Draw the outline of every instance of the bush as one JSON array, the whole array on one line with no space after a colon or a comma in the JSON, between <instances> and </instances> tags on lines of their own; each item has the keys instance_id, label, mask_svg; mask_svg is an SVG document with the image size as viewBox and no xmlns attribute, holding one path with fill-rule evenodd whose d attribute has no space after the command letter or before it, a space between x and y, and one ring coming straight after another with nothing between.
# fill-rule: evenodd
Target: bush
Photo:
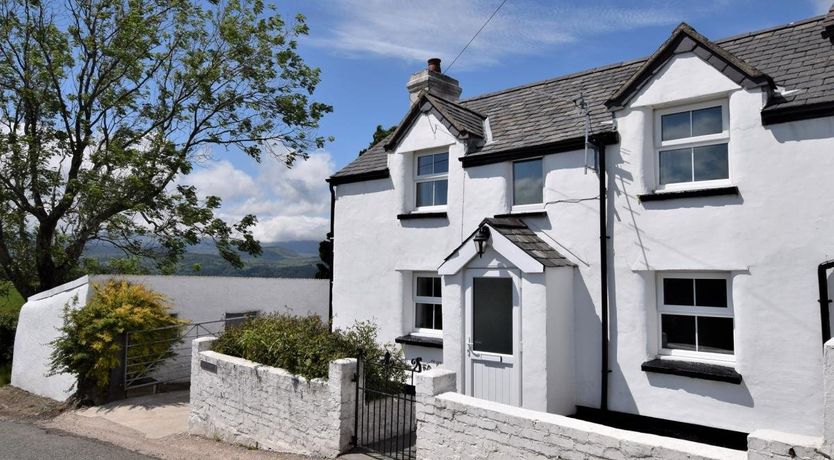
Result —
<instances>
[{"instance_id":1,"label":"bush","mask_svg":"<svg viewBox=\"0 0 834 460\"><path fill-rule=\"evenodd\" d=\"M0 312L0 366L7 364L11 364L12 361L15 335L18 319L18 314L9 312Z\"/></svg>"},{"instance_id":2,"label":"bush","mask_svg":"<svg viewBox=\"0 0 834 460\"><path fill-rule=\"evenodd\" d=\"M94 286L94 294L88 304L79 309L71 310L68 304L65 308L64 324L59 338L52 343L54 347L51 370L53 374L66 372L77 375L76 397L80 400L100 403L106 399L106 390L110 381L111 370L119 367L123 357L124 334L130 331L131 355L164 359L172 355L171 349L179 335L179 328L174 327L185 323L171 315L169 306L163 296L142 286L123 281L111 280L104 284ZM169 327L160 331L140 332L164 327Z\"/></svg>"},{"instance_id":3,"label":"bush","mask_svg":"<svg viewBox=\"0 0 834 460\"><path fill-rule=\"evenodd\" d=\"M401 353L398 348L390 344L378 345L377 340L377 327L370 322L358 322L351 328L330 332L329 327L317 316L297 317L286 314L275 313L254 318L239 326L230 328L223 332L212 345L212 350L224 354L238 357L269 366L281 368L309 379L318 378L327 378L329 364L332 360L350 357L357 357L361 351L368 362L379 362L388 351L396 360L401 358Z\"/></svg>"}]
</instances>

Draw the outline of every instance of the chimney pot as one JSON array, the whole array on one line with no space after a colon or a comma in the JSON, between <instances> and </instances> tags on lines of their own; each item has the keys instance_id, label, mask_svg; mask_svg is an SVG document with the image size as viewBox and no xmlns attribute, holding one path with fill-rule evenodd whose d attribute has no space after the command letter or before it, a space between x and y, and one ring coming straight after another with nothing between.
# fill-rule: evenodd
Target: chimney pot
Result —
<instances>
[{"instance_id":1,"label":"chimney pot","mask_svg":"<svg viewBox=\"0 0 834 460\"><path fill-rule=\"evenodd\" d=\"M428 70L434 72L441 73L441 59L439 58L431 58L427 60L428 66Z\"/></svg>"}]
</instances>

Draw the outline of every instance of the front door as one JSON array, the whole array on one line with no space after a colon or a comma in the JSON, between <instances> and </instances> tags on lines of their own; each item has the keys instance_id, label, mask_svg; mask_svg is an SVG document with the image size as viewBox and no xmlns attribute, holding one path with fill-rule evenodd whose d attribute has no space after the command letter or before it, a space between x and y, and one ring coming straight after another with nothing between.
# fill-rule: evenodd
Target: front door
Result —
<instances>
[{"instance_id":1,"label":"front door","mask_svg":"<svg viewBox=\"0 0 834 460\"><path fill-rule=\"evenodd\" d=\"M466 277L466 375L465 379L466 393L474 397L516 406L521 406L520 340L520 290L519 275L515 270L497 269L468 270Z\"/></svg>"}]
</instances>

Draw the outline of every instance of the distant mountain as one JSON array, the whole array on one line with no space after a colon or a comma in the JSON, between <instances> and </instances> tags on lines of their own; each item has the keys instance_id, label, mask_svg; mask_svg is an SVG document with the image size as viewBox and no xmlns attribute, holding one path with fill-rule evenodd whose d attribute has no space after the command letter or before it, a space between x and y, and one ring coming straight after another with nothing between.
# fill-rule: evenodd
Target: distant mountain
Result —
<instances>
[{"instance_id":1,"label":"distant mountain","mask_svg":"<svg viewBox=\"0 0 834 460\"><path fill-rule=\"evenodd\" d=\"M234 268L220 256L212 242L205 241L189 248L179 265L176 274L187 275L214 276L314 278L317 269L316 264L320 262L318 254L318 241L303 241L262 243L263 254L257 258L246 254L240 254L245 266L240 269ZM87 247L84 256L98 260L102 265L112 259L125 257L123 253L112 245L98 243ZM156 271L149 263L148 267L152 273Z\"/></svg>"}]
</instances>

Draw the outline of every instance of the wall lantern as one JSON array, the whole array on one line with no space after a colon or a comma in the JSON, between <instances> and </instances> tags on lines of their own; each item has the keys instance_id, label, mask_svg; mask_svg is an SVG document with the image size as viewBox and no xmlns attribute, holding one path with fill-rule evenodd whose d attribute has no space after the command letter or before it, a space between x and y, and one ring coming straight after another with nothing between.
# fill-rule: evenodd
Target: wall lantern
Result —
<instances>
[{"instance_id":1,"label":"wall lantern","mask_svg":"<svg viewBox=\"0 0 834 460\"><path fill-rule=\"evenodd\" d=\"M485 225L480 227L474 237L474 241L477 247L477 252L480 259L485 252L486 244L490 237L490 229Z\"/></svg>"}]
</instances>

